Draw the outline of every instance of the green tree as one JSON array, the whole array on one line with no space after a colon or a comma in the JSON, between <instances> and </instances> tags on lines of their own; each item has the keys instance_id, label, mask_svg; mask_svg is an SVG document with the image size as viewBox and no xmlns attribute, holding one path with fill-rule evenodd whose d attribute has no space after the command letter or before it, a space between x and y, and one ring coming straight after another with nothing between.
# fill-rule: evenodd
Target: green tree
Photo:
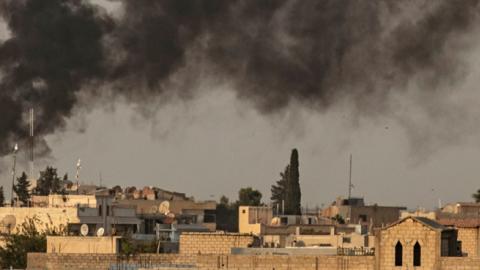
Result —
<instances>
[{"instance_id":1,"label":"green tree","mask_svg":"<svg viewBox=\"0 0 480 270\"><path fill-rule=\"evenodd\" d=\"M57 173L57 169L47 166L45 170L40 172L40 177L37 182L37 186L35 190L35 194L40 195L45 195L63 193L63 187L61 179L58 177Z\"/></svg>"},{"instance_id":2,"label":"green tree","mask_svg":"<svg viewBox=\"0 0 480 270\"><path fill-rule=\"evenodd\" d=\"M277 181L276 184L271 186L271 200L277 212L279 212L282 206L282 202L284 202L286 198L286 193L287 185L289 174L289 166L287 165L284 171L280 173L280 180Z\"/></svg>"},{"instance_id":3,"label":"green tree","mask_svg":"<svg viewBox=\"0 0 480 270\"><path fill-rule=\"evenodd\" d=\"M476 193L472 194L472 196L475 201L475 202L480 203L480 189L478 189Z\"/></svg>"},{"instance_id":4,"label":"green tree","mask_svg":"<svg viewBox=\"0 0 480 270\"><path fill-rule=\"evenodd\" d=\"M239 199L237 203L239 205L259 206L261 203L262 195L260 191L250 188L252 187L249 187L245 188L241 188L239 191Z\"/></svg>"},{"instance_id":5,"label":"green tree","mask_svg":"<svg viewBox=\"0 0 480 270\"><path fill-rule=\"evenodd\" d=\"M30 198L29 187L30 187L30 183L27 178L27 176L24 171L21 176L17 178L17 182L14 187L14 192L16 193L18 200L22 202L24 204L22 205L27 205Z\"/></svg>"},{"instance_id":6,"label":"green tree","mask_svg":"<svg viewBox=\"0 0 480 270\"><path fill-rule=\"evenodd\" d=\"M297 149L293 149L291 155L290 159L289 172L287 180L286 196L285 203L285 214L294 215L301 215L301 193L299 179L299 168L298 153Z\"/></svg>"},{"instance_id":7,"label":"green tree","mask_svg":"<svg viewBox=\"0 0 480 270\"><path fill-rule=\"evenodd\" d=\"M4 207L5 205L5 199L3 186L0 186L0 207Z\"/></svg>"},{"instance_id":8,"label":"green tree","mask_svg":"<svg viewBox=\"0 0 480 270\"><path fill-rule=\"evenodd\" d=\"M217 229L230 232L238 232L238 205L235 203L230 203L230 200L226 196L222 196L216 208L216 223Z\"/></svg>"}]
</instances>

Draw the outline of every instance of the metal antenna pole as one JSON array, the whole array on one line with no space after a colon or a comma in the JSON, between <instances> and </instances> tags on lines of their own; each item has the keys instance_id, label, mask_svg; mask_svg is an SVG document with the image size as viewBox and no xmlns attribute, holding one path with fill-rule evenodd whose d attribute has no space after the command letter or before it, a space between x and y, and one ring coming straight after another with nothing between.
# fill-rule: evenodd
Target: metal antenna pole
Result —
<instances>
[{"instance_id":1,"label":"metal antenna pole","mask_svg":"<svg viewBox=\"0 0 480 270\"><path fill-rule=\"evenodd\" d=\"M14 194L13 196L14 189L14 185L16 173L16 155L18 151L18 146L19 145L15 144L13 152L13 161L12 174L12 178L11 195L11 207L13 207L14 203Z\"/></svg>"},{"instance_id":2,"label":"metal antenna pole","mask_svg":"<svg viewBox=\"0 0 480 270\"><path fill-rule=\"evenodd\" d=\"M348 195L348 199L352 198L351 197L352 183L352 154L350 154L349 172L349 178Z\"/></svg>"},{"instance_id":3,"label":"metal antenna pole","mask_svg":"<svg viewBox=\"0 0 480 270\"><path fill-rule=\"evenodd\" d=\"M79 194L79 180L81 165L81 161L82 160L78 159L76 167L76 174L77 190L77 194Z\"/></svg>"},{"instance_id":4,"label":"metal antenna pole","mask_svg":"<svg viewBox=\"0 0 480 270\"><path fill-rule=\"evenodd\" d=\"M34 109L32 108L30 108L30 151L30 174L30 178L32 178L33 180L34 174Z\"/></svg>"}]
</instances>

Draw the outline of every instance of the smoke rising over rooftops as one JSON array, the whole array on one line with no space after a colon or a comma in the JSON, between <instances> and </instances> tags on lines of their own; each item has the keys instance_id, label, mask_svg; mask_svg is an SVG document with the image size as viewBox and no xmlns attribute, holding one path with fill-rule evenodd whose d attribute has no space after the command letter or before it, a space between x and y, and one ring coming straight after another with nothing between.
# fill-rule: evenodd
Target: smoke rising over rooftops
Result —
<instances>
[{"instance_id":1,"label":"smoke rising over rooftops","mask_svg":"<svg viewBox=\"0 0 480 270\"><path fill-rule=\"evenodd\" d=\"M29 107L34 107L37 113L36 120L37 145L43 146L43 154L49 151L42 138L64 127L78 102L78 94L99 95L103 85L109 85L115 95L137 103L148 102L151 96L172 95L187 99L193 95L188 87L169 87L170 80L180 69L191 64L189 79L201 80L203 76L195 76L197 72L231 84L238 98L252 103L259 112L268 115L287 109L292 101L319 112L325 111L342 101L349 100L359 116L371 117L378 113L390 113L389 98L411 88L412 81L425 100L438 100L446 86L452 86L464 76L463 59L453 44L472 31L478 19L478 0L449 1L414 1L290 0L241 1L203 0L122 0L122 15L114 17L99 6L87 1L75 0L36 1L32 0L2 0L0 4L0 14L8 26L10 37L0 43L0 155L8 153L14 141L27 139L29 129L24 120ZM436 116L430 110L427 119Z\"/></svg>"}]
</instances>

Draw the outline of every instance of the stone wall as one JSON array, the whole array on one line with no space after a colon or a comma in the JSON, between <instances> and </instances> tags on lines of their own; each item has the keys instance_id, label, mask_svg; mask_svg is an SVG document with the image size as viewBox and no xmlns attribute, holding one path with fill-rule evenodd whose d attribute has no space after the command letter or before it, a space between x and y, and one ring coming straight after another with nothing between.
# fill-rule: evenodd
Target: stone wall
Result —
<instances>
[{"instance_id":1,"label":"stone wall","mask_svg":"<svg viewBox=\"0 0 480 270\"><path fill-rule=\"evenodd\" d=\"M28 270L108 270L111 265L126 263L136 264L151 269L156 265L160 264L164 266L173 265L184 265L197 266L193 269L206 270L206 269L265 270L290 270L379 270L402 269L401 267L387 266L382 267L376 266L374 256L356 256L296 255L292 256L282 255L216 255L212 254L198 255L189 254L185 255L177 254L144 254L127 259L111 254L62 254L28 253ZM427 268L417 267L414 269L449 270L467 270L480 269L480 258L456 257L441 257L438 262L435 268Z\"/></svg>"},{"instance_id":2,"label":"stone wall","mask_svg":"<svg viewBox=\"0 0 480 270\"><path fill-rule=\"evenodd\" d=\"M478 228L458 228L458 240L462 242L462 252L467 254L468 257L477 257L479 236L478 233Z\"/></svg>"},{"instance_id":3,"label":"stone wall","mask_svg":"<svg viewBox=\"0 0 480 270\"><path fill-rule=\"evenodd\" d=\"M458 257L441 257L440 260L440 269L443 270L469 270L480 269L480 258Z\"/></svg>"},{"instance_id":4,"label":"stone wall","mask_svg":"<svg viewBox=\"0 0 480 270\"><path fill-rule=\"evenodd\" d=\"M119 249L119 241L121 237L115 236L105 236L101 237L85 236L87 237L79 236L47 236L47 253L70 253L105 254L115 254Z\"/></svg>"},{"instance_id":5,"label":"stone wall","mask_svg":"<svg viewBox=\"0 0 480 270\"><path fill-rule=\"evenodd\" d=\"M28 256L28 270L62 270L66 269L71 270L108 270L111 265L126 263L131 263L147 268L151 268L160 264L165 266L172 265L194 265L198 270L217 269L224 269L247 270L255 269L262 270L272 269L281 270L293 269L300 270L330 270L334 269L349 270L374 270L374 256L296 256L274 255L192 255L170 254L143 254L139 256L133 257L128 261L123 260L114 255L106 254L62 254L30 253Z\"/></svg>"},{"instance_id":6,"label":"stone wall","mask_svg":"<svg viewBox=\"0 0 480 270\"><path fill-rule=\"evenodd\" d=\"M289 269L302 270L330 270L334 269L349 270L375 270L375 262L373 256L298 256L272 255L202 255L197 257L197 269L225 269L248 270L252 269L263 270L285 270Z\"/></svg>"},{"instance_id":7,"label":"stone wall","mask_svg":"<svg viewBox=\"0 0 480 270\"><path fill-rule=\"evenodd\" d=\"M254 239L252 235L239 234L233 233L182 233L180 236L180 251L179 249L180 254L230 254L231 248L240 247L247 247L252 244Z\"/></svg>"},{"instance_id":8,"label":"stone wall","mask_svg":"<svg viewBox=\"0 0 480 270\"><path fill-rule=\"evenodd\" d=\"M148 266L160 264L177 264L196 265L196 255L165 254L143 254L136 256L126 257L113 254L69 254L47 253L29 253L27 259L27 269L30 270L92 270L108 270L113 265L117 265L134 264L142 266Z\"/></svg>"}]
</instances>

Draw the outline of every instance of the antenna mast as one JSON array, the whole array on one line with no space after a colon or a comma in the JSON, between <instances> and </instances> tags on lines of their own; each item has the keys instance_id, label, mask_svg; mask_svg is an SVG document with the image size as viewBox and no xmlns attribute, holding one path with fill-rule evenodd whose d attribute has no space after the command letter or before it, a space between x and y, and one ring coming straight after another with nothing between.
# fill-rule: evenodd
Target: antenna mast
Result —
<instances>
[{"instance_id":1,"label":"antenna mast","mask_svg":"<svg viewBox=\"0 0 480 270\"><path fill-rule=\"evenodd\" d=\"M32 178L33 180L34 174L34 109L32 108L31 107L29 112L30 120L30 154L29 164L30 170L30 178Z\"/></svg>"},{"instance_id":2,"label":"antenna mast","mask_svg":"<svg viewBox=\"0 0 480 270\"><path fill-rule=\"evenodd\" d=\"M349 171L349 178L348 195L348 199L352 198L351 197L351 191L353 187L352 182L352 154L350 154Z\"/></svg>"}]
</instances>

